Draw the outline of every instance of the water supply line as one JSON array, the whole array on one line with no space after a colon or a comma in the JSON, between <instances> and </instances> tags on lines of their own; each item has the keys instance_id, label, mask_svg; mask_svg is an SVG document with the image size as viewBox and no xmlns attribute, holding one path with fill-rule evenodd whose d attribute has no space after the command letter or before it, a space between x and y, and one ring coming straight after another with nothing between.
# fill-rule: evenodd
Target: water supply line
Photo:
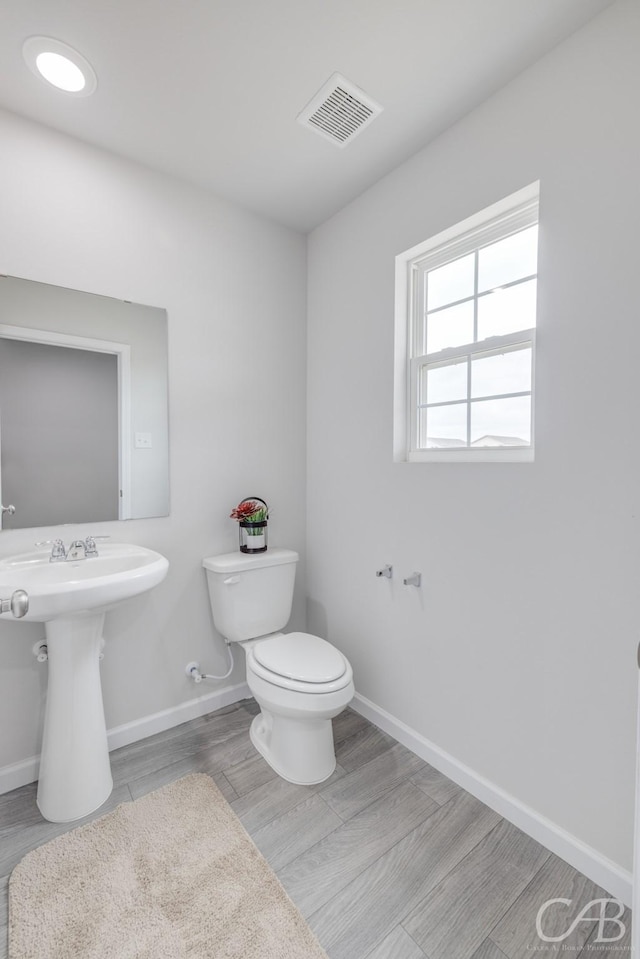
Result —
<instances>
[{"instance_id":1,"label":"water supply line","mask_svg":"<svg viewBox=\"0 0 640 959\"><path fill-rule=\"evenodd\" d=\"M190 677L196 683L200 683L203 679L214 680L223 680L229 677L234 667L234 659L232 650L230 644L228 647L230 664L227 672L223 675L205 674L200 671L200 664L197 662L191 662L186 666L185 671L186 675Z\"/></svg>"}]
</instances>

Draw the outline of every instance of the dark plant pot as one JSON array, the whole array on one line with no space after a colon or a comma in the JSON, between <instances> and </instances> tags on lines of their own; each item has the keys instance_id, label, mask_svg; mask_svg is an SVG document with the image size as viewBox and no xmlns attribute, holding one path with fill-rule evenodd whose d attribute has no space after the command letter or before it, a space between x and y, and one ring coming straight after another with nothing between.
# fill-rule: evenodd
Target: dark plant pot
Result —
<instances>
[{"instance_id":1,"label":"dark plant pot","mask_svg":"<svg viewBox=\"0 0 640 959\"><path fill-rule=\"evenodd\" d=\"M267 549L267 521L255 522L243 521L239 522L239 544L240 551L248 554L265 552Z\"/></svg>"}]
</instances>

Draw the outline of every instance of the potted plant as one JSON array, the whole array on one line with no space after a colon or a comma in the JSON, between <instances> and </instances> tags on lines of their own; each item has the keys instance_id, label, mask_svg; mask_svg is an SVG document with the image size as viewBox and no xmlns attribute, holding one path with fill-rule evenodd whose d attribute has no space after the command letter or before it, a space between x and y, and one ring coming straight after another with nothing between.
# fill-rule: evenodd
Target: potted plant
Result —
<instances>
[{"instance_id":1,"label":"potted plant","mask_svg":"<svg viewBox=\"0 0 640 959\"><path fill-rule=\"evenodd\" d=\"M269 512L266 502L259 497L249 497L244 499L232 510L230 517L238 521L239 525L239 537L240 551L247 553L256 553L266 551L267 547L267 523Z\"/></svg>"}]
</instances>

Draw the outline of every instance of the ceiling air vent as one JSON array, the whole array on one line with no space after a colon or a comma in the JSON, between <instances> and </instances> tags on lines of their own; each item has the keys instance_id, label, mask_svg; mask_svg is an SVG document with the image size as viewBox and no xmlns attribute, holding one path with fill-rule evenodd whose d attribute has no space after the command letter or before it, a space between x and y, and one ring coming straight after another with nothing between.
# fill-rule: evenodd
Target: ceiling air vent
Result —
<instances>
[{"instance_id":1,"label":"ceiling air vent","mask_svg":"<svg viewBox=\"0 0 640 959\"><path fill-rule=\"evenodd\" d=\"M379 114L383 108L368 96L358 87L336 72L297 117L298 122L316 132L341 147L345 146Z\"/></svg>"}]
</instances>

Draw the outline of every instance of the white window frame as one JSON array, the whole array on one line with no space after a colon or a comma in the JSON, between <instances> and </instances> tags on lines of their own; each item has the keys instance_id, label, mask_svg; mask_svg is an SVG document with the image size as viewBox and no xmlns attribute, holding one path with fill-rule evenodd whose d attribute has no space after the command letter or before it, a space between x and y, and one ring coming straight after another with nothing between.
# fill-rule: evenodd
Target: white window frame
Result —
<instances>
[{"instance_id":1,"label":"white window frame","mask_svg":"<svg viewBox=\"0 0 640 959\"><path fill-rule=\"evenodd\" d=\"M534 458L534 428L536 329L531 329L494 337L429 354L421 353L421 322L424 311L423 294L425 273L538 223L539 186L536 182L449 229L410 249L396 257L395 389L394 402L394 460L398 462L423 463L452 462L531 462ZM426 365L434 367L450 363L456 359L511 351L519 346L532 348L531 412L531 445L518 447L464 447L449 449L417 449L419 396L418 385L419 369Z\"/></svg>"}]
</instances>

